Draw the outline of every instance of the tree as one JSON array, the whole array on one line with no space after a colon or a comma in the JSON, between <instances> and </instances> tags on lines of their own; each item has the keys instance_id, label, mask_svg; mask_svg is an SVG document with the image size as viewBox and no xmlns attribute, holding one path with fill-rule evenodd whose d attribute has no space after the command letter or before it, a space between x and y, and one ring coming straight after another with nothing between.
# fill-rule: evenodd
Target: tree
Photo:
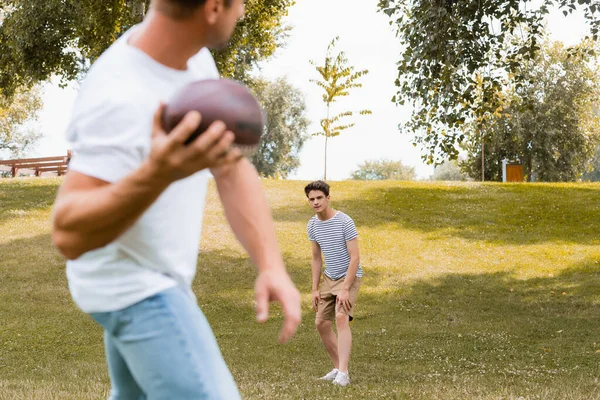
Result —
<instances>
[{"instance_id":1,"label":"tree","mask_svg":"<svg viewBox=\"0 0 600 400\"><path fill-rule=\"evenodd\" d=\"M349 96L351 89L359 88L363 85L357 82L361 77L368 74L368 70L355 71L355 67L348 64L348 60L343 51L336 55L332 54L339 37L335 37L328 46L323 66L318 66L314 61L310 61L320 75L321 80L317 80L311 79L310 81L323 89L325 92L322 97L326 107L326 118L322 119L320 123L322 130L312 135L317 136L325 136L324 163L324 180L326 180L327 174L327 148L329 139L339 135L344 131L353 127L356 123L349 123L343 124L341 121L354 115L354 111L345 111L331 117L332 106L339 98ZM357 112L361 115L371 114L371 110L364 110Z\"/></svg>"},{"instance_id":2,"label":"tree","mask_svg":"<svg viewBox=\"0 0 600 400\"><path fill-rule=\"evenodd\" d=\"M77 79L106 48L126 30L143 19L150 0L0 0L0 87L8 98L20 87L30 87L39 82L46 81L54 75L60 76L63 83ZM294 4L294 0L246 0L247 14L239 24L231 40L232 45L223 52L212 52L223 76L239 80L245 83L249 81L249 73L255 64L270 57L285 40L288 27L281 23L289 7Z\"/></svg>"},{"instance_id":3,"label":"tree","mask_svg":"<svg viewBox=\"0 0 600 400\"><path fill-rule=\"evenodd\" d=\"M266 115L266 126L257 151L250 159L262 177L280 177L285 179L289 174L300 166L299 153L306 140L309 121L306 116L306 107L302 93L281 78L273 82L262 79L256 79L251 87L261 102Z\"/></svg>"},{"instance_id":4,"label":"tree","mask_svg":"<svg viewBox=\"0 0 600 400\"><path fill-rule=\"evenodd\" d=\"M269 59L277 49L285 46L285 42L288 37L290 27L282 23L283 17L287 16L289 8L295 4L295 0L246 0L246 15L238 24L236 30L227 47L220 52L212 51L221 75L247 84L251 82L250 72L259 62Z\"/></svg>"},{"instance_id":5,"label":"tree","mask_svg":"<svg viewBox=\"0 0 600 400\"><path fill-rule=\"evenodd\" d=\"M35 87L28 91L17 91L12 101L0 97L0 157L15 158L22 156L37 142L41 135L31 128L28 129L26 125L33 122L37 119L37 115L42 106L40 87Z\"/></svg>"},{"instance_id":6,"label":"tree","mask_svg":"<svg viewBox=\"0 0 600 400\"><path fill-rule=\"evenodd\" d=\"M590 163L589 169L583 176L583 180L586 181L600 182L600 146L598 146L592 159Z\"/></svg>"},{"instance_id":7,"label":"tree","mask_svg":"<svg viewBox=\"0 0 600 400\"><path fill-rule=\"evenodd\" d=\"M464 181L468 179L468 176L462 172L456 160L449 160L436 167L432 176L431 179L435 181Z\"/></svg>"},{"instance_id":8,"label":"tree","mask_svg":"<svg viewBox=\"0 0 600 400\"><path fill-rule=\"evenodd\" d=\"M480 134L484 134L508 106L502 91L508 76L512 76L517 85L527 81L520 67L538 52L540 39L543 35L544 18L555 5L567 15L577 8L582 9L591 27L591 34L596 40L600 26L600 7L595 0L542 0L541 5L536 9L532 0L459 1L453 0L379 0L379 9L389 16L405 50L398 64L397 95L391 100L398 104L410 103L413 107L412 118L408 123L402 126L402 130L414 136L414 144L423 148L423 159L432 164L440 163L447 158L456 159L461 145L466 139L464 124L475 126Z\"/></svg>"},{"instance_id":9,"label":"tree","mask_svg":"<svg viewBox=\"0 0 600 400\"><path fill-rule=\"evenodd\" d=\"M485 179L502 180L501 163L503 159L519 159L523 165L525 175L529 181L535 176L538 181L573 181L579 179L588 167L600 138L600 116L597 111L597 100L600 95L600 68L594 55L596 46L593 42L588 41L571 48L566 48L560 43L545 43L537 57L524 63L520 71L525 79L520 85L514 84L506 96L512 98L509 106L486 135L485 158L490 161L485 165ZM471 177L481 175L481 150L478 137L467 139L468 159L463 165Z\"/></svg>"},{"instance_id":10,"label":"tree","mask_svg":"<svg viewBox=\"0 0 600 400\"><path fill-rule=\"evenodd\" d=\"M355 180L393 180L408 181L416 179L416 175L414 167L405 166L401 161L393 161L385 159L379 160L366 161L360 165L358 169L352 173L351 178Z\"/></svg>"}]
</instances>

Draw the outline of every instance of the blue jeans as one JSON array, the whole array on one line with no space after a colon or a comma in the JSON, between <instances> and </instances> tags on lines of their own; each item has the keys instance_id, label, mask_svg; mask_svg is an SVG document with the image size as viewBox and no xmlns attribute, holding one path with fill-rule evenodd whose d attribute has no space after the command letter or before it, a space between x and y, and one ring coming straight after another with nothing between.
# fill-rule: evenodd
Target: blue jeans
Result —
<instances>
[{"instance_id":1,"label":"blue jeans","mask_svg":"<svg viewBox=\"0 0 600 400\"><path fill-rule=\"evenodd\" d=\"M197 305L195 300L182 289L176 287L155 295L124 309L113 312L89 314L104 328L105 347L111 385L110 400L176 400L215 399L233 400L241 399L235 383L224 361L212 331L205 317Z\"/></svg>"}]
</instances>

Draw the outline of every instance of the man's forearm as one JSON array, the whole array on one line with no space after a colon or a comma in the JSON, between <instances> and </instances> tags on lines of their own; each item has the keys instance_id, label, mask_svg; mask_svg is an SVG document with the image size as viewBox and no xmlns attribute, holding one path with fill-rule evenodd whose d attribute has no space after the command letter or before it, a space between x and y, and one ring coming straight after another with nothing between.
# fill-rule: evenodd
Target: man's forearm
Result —
<instances>
[{"instance_id":1,"label":"man's forearm","mask_svg":"<svg viewBox=\"0 0 600 400\"><path fill-rule=\"evenodd\" d=\"M351 258L348 270L344 281L343 288L349 290L353 283L355 279L356 274L358 270L359 264L359 259L357 259Z\"/></svg>"},{"instance_id":2,"label":"man's forearm","mask_svg":"<svg viewBox=\"0 0 600 400\"><path fill-rule=\"evenodd\" d=\"M157 177L149 163L144 163L141 167L117 183L105 185L87 190L73 191L63 196L59 194L54 210L53 223L54 227L53 238L56 245L67 257L72 259L77 258L84 253L106 245L113 241L132 225L168 186L169 182L165 179Z\"/></svg>"},{"instance_id":3,"label":"man's forearm","mask_svg":"<svg viewBox=\"0 0 600 400\"><path fill-rule=\"evenodd\" d=\"M213 171L217 187L227 219L234 233L249 255L255 265L262 271L273 268L285 268L276 238L271 212L263 191L257 172L247 159L244 158L237 163L222 170Z\"/></svg>"}]
</instances>

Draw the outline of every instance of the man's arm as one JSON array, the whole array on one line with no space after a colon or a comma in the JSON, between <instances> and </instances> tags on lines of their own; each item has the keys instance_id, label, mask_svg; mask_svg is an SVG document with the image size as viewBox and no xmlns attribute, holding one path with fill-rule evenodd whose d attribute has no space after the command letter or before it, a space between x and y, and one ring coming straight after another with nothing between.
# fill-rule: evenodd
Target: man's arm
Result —
<instances>
[{"instance_id":1,"label":"man's arm","mask_svg":"<svg viewBox=\"0 0 600 400\"><path fill-rule=\"evenodd\" d=\"M320 246L316 241L311 241L312 249L312 263L311 261L312 269L312 302L313 308L316 312L318 308L318 302L320 299L319 288L319 284L322 271L322 254Z\"/></svg>"},{"instance_id":2,"label":"man's arm","mask_svg":"<svg viewBox=\"0 0 600 400\"><path fill-rule=\"evenodd\" d=\"M233 134L225 131L224 123L215 123L188 147L183 144L200 123L199 113L191 113L168 135L163 131L160 119L162 105L156 112L154 119L151 155L140 167L118 182L109 183L72 170L68 173L58 193L53 212L53 242L63 255L70 259L75 259L87 252L105 246L113 241L132 225L171 183L202 169L231 162L240 157L239 151L232 151L223 156L233 141Z\"/></svg>"},{"instance_id":3,"label":"man's arm","mask_svg":"<svg viewBox=\"0 0 600 400\"><path fill-rule=\"evenodd\" d=\"M347 247L350 257L350 262L349 266L343 285L341 292L338 296L337 301L341 303L346 309L350 309L351 305L349 294L349 290L353 283L360 263L359 249L358 242L358 237L346 242Z\"/></svg>"},{"instance_id":4,"label":"man's arm","mask_svg":"<svg viewBox=\"0 0 600 400\"><path fill-rule=\"evenodd\" d=\"M87 252L108 245L133 224L139 217L156 199L169 183L155 178L149 165L145 164L141 168L117 183L113 184L73 171L69 172L60 188L54 207L53 224L53 243L67 259L75 259Z\"/></svg>"},{"instance_id":5,"label":"man's arm","mask_svg":"<svg viewBox=\"0 0 600 400\"><path fill-rule=\"evenodd\" d=\"M228 221L234 233L260 272L255 287L257 319L263 323L268 317L268 305L270 300L275 300L281 303L284 314L284 326L280 336L280 342L285 342L293 336L301 320L300 295L286 271L276 238L271 212L256 170L247 159L243 158L239 162L212 170L221 201Z\"/></svg>"}]
</instances>

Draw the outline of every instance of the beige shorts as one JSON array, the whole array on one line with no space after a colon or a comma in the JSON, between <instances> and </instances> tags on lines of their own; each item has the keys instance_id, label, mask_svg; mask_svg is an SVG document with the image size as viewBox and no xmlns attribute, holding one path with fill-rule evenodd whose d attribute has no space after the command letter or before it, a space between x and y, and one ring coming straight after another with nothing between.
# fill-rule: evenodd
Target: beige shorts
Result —
<instances>
[{"instance_id":1,"label":"beige shorts","mask_svg":"<svg viewBox=\"0 0 600 400\"><path fill-rule=\"evenodd\" d=\"M334 280L323 274L320 291L320 300L318 304L316 318L319 319L334 321L336 313L343 313L348 315L351 322L353 319L353 312L361 282L361 278L357 277L356 276L349 290L350 300L352 306L348 310L340 305L336 304L337 296L342 289L345 277L337 280Z\"/></svg>"}]
</instances>

